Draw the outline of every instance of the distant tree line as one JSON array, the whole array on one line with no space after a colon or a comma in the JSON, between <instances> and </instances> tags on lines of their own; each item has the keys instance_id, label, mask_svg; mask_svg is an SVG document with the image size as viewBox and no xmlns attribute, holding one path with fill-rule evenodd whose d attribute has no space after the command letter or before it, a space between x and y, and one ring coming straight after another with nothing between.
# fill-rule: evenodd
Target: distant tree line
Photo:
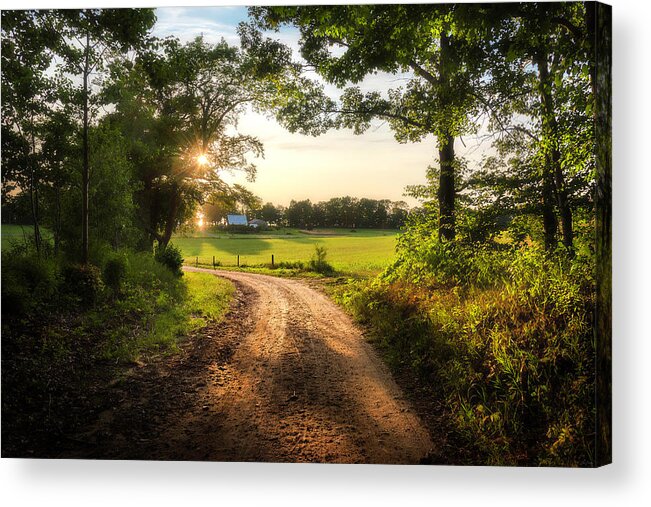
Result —
<instances>
[{"instance_id":1,"label":"distant tree line","mask_svg":"<svg viewBox=\"0 0 651 507\"><path fill-rule=\"evenodd\" d=\"M298 201L292 200L282 215L282 219L288 226L304 228L321 227L363 228L387 228L396 229L402 227L406 221L409 209L406 203L402 201L395 202L387 199L381 200L345 196L333 198L327 201L312 203L309 199ZM264 212L273 211L268 207Z\"/></svg>"},{"instance_id":2,"label":"distant tree line","mask_svg":"<svg viewBox=\"0 0 651 507\"><path fill-rule=\"evenodd\" d=\"M261 199L242 187L238 187L239 192L230 194L230 197L214 201L203 206L204 219L207 224L217 225L223 222L227 214L236 212L246 214L249 219L259 218L273 225L308 229L316 227L397 229L405 225L410 211L406 202L383 199L358 198L349 196L332 198L327 201L312 203L310 199L300 200L292 200L287 207L268 202L263 205Z\"/></svg>"}]
</instances>

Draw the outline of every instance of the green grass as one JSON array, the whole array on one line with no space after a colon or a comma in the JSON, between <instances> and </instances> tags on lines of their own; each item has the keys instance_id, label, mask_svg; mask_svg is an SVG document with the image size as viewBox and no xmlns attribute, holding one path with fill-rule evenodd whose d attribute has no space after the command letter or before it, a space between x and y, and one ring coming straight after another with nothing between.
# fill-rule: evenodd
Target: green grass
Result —
<instances>
[{"instance_id":1,"label":"green grass","mask_svg":"<svg viewBox=\"0 0 651 507\"><path fill-rule=\"evenodd\" d=\"M234 292L234 286L229 282L208 273L185 273L183 278L179 281L180 287L174 291L160 291L154 301L143 301L137 296L133 297L117 311L131 310L136 309L142 313L145 333L131 333L131 339L125 341L125 336L129 335L128 325L114 329L112 339L104 354L107 359L129 360L137 358L141 353L155 350L172 351L177 349L178 340L210 323L220 322L225 316ZM138 296L151 297L153 293L143 293Z\"/></svg>"},{"instance_id":2,"label":"green grass","mask_svg":"<svg viewBox=\"0 0 651 507\"><path fill-rule=\"evenodd\" d=\"M148 253L98 251L95 260L99 269L110 259L123 258L125 266L124 277L118 289L106 287L97 280L94 305L80 298L79 288L92 284L80 284L65 278L67 262L62 256L55 258L17 250L2 252L2 320L3 456L7 448L19 454L39 446L49 449L53 432L74 433L81 423L90 423L99 406L110 406L114 401L103 386L111 382L119 382L129 374L126 366L133 361L144 362L152 356L172 354L179 350L179 345L196 331L195 340L204 339L200 328L223 320L234 292L233 284L208 273L189 273L179 278ZM5 422L9 438L5 440ZM97 273L97 269L85 272Z\"/></svg>"},{"instance_id":3,"label":"green grass","mask_svg":"<svg viewBox=\"0 0 651 507\"><path fill-rule=\"evenodd\" d=\"M33 227L29 225L24 225L2 224L0 238L1 236L1 248L4 249L8 247L12 244L24 242L26 240L29 242L33 241ZM40 229L42 237L46 240L50 240L52 237L51 231L42 227Z\"/></svg>"},{"instance_id":4,"label":"green grass","mask_svg":"<svg viewBox=\"0 0 651 507\"><path fill-rule=\"evenodd\" d=\"M240 265L257 266L270 264L273 253L275 263L288 262L308 262L314 254L316 245L324 246L327 250L327 260L339 272L360 275L373 275L383 270L394 257L397 231L389 230L359 230L353 233L346 229L338 230L317 230L306 233L291 229L282 230L255 234L246 234L206 233L202 236L191 237L176 236L172 241L183 253L186 264L193 265L198 260L199 264L212 265L212 256L223 266L235 266L240 255Z\"/></svg>"},{"instance_id":5,"label":"green grass","mask_svg":"<svg viewBox=\"0 0 651 507\"><path fill-rule=\"evenodd\" d=\"M229 306L230 301L234 293L234 286L229 282L224 279L208 273L186 272L183 276L187 283L189 298L186 306L191 316L191 325L194 327L204 325L207 319L218 322L222 320Z\"/></svg>"}]
</instances>

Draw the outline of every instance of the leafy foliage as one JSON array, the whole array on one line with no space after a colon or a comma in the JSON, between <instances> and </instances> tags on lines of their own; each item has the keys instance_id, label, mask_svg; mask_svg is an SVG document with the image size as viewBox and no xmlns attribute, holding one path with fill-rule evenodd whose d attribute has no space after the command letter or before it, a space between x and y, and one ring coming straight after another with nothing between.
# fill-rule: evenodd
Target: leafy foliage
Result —
<instances>
[{"instance_id":1,"label":"leafy foliage","mask_svg":"<svg viewBox=\"0 0 651 507\"><path fill-rule=\"evenodd\" d=\"M127 267L127 263L126 258L119 256L115 256L107 261L102 271L102 277L104 282L107 287L110 287L114 294L118 294L122 287L126 273Z\"/></svg>"},{"instance_id":2,"label":"leafy foliage","mask_svg":"<svg viewBox=\"0 0 651 507\"><path fill-rule=\"evenodd\" d=\"M72 297L78 299L79 303L84 306L94 306L101 294L103 287L103 283L100 270L95 266L91 264L73 264L64 267L62 274L64 282L64 290Z\"/></svg>"},{"instance_id":3,"label":"leafy foliage","mask_svg":"<svg viewBox=\"0 0 651 507\"><path fill-rule=\"evenodd\" d=\"M183 275L182 269L183 263L183 256L179 248L172 244L167 244L169 245L156 247L155 255L155 259L169 269L174 275L179 277Z\"/></svg>"},{"instance_id":4,"label":"leafy foliage","mask_svg":"<svg viewBox=\"0 0 651 507\"><path fill-rule=\"evenodd\" d=\"M437 403L443 403L449 450L443 450L442 461L472 464L589 466L593 460L594 397L594 353L590 312L595 300L590 263L569 260L563 252L551 257L536 247L520 247L509 252L466 250L457 246L453 252L446 246L414 252L412 263L400 259L378 279L347 289L339 298L369 328L394 368L411 370L427 385L436 386Z\"/></svg>"}]
</instances>

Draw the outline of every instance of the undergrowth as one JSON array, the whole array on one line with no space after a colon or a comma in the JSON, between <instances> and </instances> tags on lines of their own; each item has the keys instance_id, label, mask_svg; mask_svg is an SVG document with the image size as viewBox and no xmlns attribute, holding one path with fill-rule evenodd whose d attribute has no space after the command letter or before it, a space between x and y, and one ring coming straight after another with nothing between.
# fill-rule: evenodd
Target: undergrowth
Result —
<instances>
[{"instance_id":1,"label":"undergrowth","mask_svg":"<svg viewBox=\"0 0 651 507\"><path fill-rule=\"evenodd\" d=\"M174 352L181 338L194 330L221 319L227 310L234 288L229 282L209 274L192 273L182 277L148 253L99 249L93 253L90 264L83 266L70 263L62 258L40 256L19 248L2 252L2 353L3 452L11 452L12 438L38 439L69 425L69 418L82 416L70 413L70 406L80 407L79 397L89 398L89 393L120 373L120 368L149 354Z\"/></svg>"},{"instance_id":2,"label":"undergrowth","mask_svg":"<svg viewBox=\"0 0 651 507\"><path fill-rule=\"evenodd\" d=\"M494 249L434 243L399 252L396 262L377 278L369 281L354 282L339 293L338 298L358 320L368 326L376 342L393 368L409 370L438 395L449 437L449 453L464 464L512 465L589 466L593 461L594 350L591 319L594 302L594 285L590 259L570 258L563 253L547 254L535 246Z\"/></svg>"}]
</instances>

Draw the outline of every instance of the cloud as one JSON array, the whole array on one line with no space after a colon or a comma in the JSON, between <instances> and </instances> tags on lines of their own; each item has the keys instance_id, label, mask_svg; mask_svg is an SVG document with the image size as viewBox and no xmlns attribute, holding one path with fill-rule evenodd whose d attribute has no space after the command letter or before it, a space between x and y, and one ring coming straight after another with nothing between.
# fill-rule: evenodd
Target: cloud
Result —
<instances>
[{"instance_id":1,"label":"cloud","mask_svg":"<svg viewBox=\"0 0 651 507\"><path fill-rule=\"evenodd\" d=\"M156 10L157 20L153 30L153 34L160 37L174 36L185 42L192 40L202 34L207 42L219 42L223 37L229 44L239 45L239 38L236 32L237 24L220 21L222 17L220 14L226 13L227 9L223 7L217 8L160 8ZM232 19L232 16L222 16L226 19Z\"/></svg>"}]
</instances>

